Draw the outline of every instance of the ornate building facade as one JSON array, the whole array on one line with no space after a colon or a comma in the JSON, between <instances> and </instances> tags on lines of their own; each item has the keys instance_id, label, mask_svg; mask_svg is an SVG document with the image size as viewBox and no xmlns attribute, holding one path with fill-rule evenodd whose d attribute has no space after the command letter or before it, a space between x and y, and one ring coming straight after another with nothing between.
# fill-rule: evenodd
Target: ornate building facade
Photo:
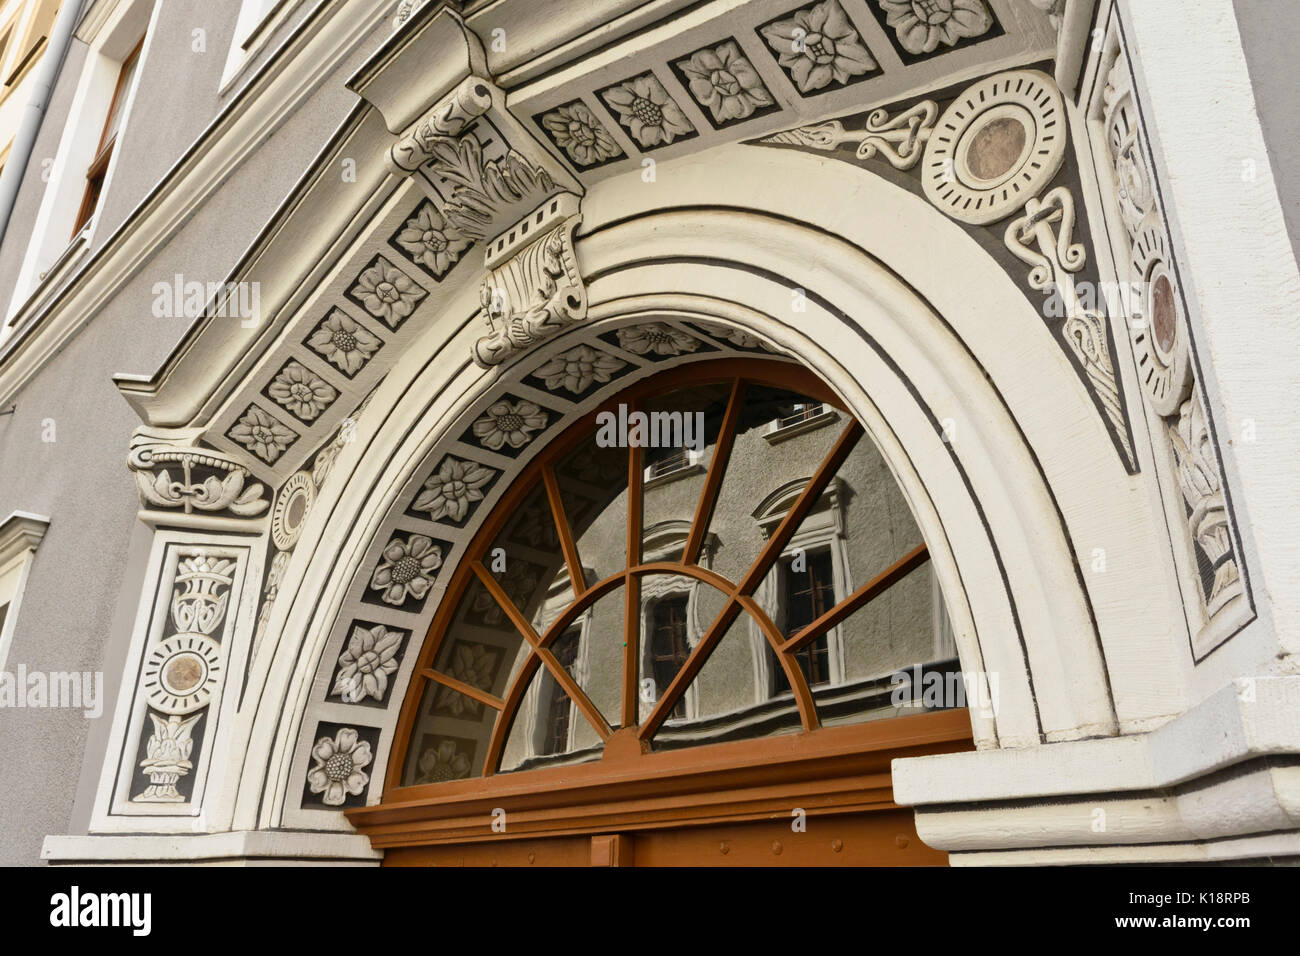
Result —
<instances>
[{"instance_id":1,"label":"ornate building facade","mask_svg":"<svg viewBox=\"0 0 1300 956\"><path fill-rule=\"evenodd\" d=\"M1300 163L1292 154L1295 102L1279 52L1300 35L1300 13L1248 0L611 0L599 4L420 0L88 0L49 14L62 49L19 173L0 259L0 698L3 860L49 864L188 861L383 864L995 864L1253 862L1300 859L1300 522L1292 505L1300 420L1284 398L1298 382Z\"/></svg>"}]
</instances>

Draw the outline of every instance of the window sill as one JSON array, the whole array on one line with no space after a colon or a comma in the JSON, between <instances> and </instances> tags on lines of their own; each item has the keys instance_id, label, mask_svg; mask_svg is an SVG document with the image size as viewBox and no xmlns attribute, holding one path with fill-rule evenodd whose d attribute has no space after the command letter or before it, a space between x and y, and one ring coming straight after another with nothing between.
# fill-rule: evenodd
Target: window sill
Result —
<instances>
[{"instance_id":1,"label":"window sill","mask_svg":"<svg viewBox=\"0 0 1300 956\"><path fill-rule=\"evenodd\" d=\"M643 490L648 490L668 484L692 476L702 474L706 471L705 466L698 461L687 466L664 473L643 480Z\"/></svg>"},{"instance_id":2,"label":"window sill","mask_svg":"<svg viewBox=\"0 0 1300 956\"><path fill-rule=\"evenodd\" d=\"M770 444L776 444L805 433L821 428L839 420L839 413L833 409L828 409L816 415L793 424L766 432L763 436Z\"/></svg>"}]
</instances>

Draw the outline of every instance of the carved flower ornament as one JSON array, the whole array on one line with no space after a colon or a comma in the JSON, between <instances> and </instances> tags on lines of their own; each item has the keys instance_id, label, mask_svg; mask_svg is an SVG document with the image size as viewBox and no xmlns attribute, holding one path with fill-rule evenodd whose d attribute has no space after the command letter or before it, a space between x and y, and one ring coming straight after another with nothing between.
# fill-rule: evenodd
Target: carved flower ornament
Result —
<instances>
[{"instance_id":1,"label":"carved flower ornament","mask_svg":"<svg viewBox=\"0 0 1300 956\"><path fill-rule=\"evenodd\" d=\"M901 44L910 54L930 53L941 43L951 47L962 38L981 36L992 26L992 20L982 0L881 0L888 25L894 28Z\"/></svg>"},{"instance_id":2,"label":"carved flower ornament","mask_svg":"<svg viewBox=\"0 0 1300 956\"><path fill-rule=\"evenodd\" d=\"M314 763L306 778L311 793L322 794L324 803L331 806L342 806L348 795L358 795L363 792L370 778L362 769L370 764L373 757L369 743L359 739L357 731L351 728L341 728L333 739L321 737L311 751Z\"/></svg>"},{"instance_id":3,"label":"carved flower ornament","mask_svg":"<svg viewBox=\"0 0 1300 956\"><path fill-rule=\"evenodd\" d=\"M852 77L863 75L878 67L857 32L836 0L823 0L813 6L793 13L790 18L778 21L762 28L761 32L800 92L805 94L819 90L834 82L841 85L848 83Z\"/></svg>"},{"instance_id":4,"label":"carved flower ornament","mask_svg":"<svg viewBox=\"0 0 1300 956\"><path fill-rule=\"evenodd\" d=\"M699 343L695 339L673 327L659 323L648 324L619 329L617 335L620 346L628 351L641 355L673 356L697 350Z\"/></svg>"},{"instance_id":5,"label":"carved flower ornament","mask_svg":"<svg viewBox=\"0 0 1300 956\"><path fill-rule=\"evenodd\" d=\"M690 92L701 105L708 109L716 122L723 123L751 116L756 109L773 105L774 101L751 64L734 41L728 41L716 47L699 51L677 64L688 80Z\"/></svg>"},{"instance_id":6,"label":"carved flower ornament","mask_svg":"<svg viewBox=\"0 0 1300 956\"><path fill-rule=\"evenodd\" d=\"M440 278L444 275L470 245L470 241L448 224L432 205L425 203L417 214L406 222L396 239L397 244L416 260Z\"/></svg>"},{"instance_id":7,"label":"carved flower ornament","mask_svg":"<svg viewBox=\"0 0 1300 956\"><path fill-rule=\"evenodd\" d=\"M373 574L370 584L370 589L382 591L382 600L387 604L402 605L410 595L419 601L424 598L436 577L436 572L442 565L442 550L427 537L412 533L404 543L398 538L392 539L382 554L382 559Z\"/></svg>"},{"instance_id":8,"label":"carved flower ornament","mask_svg":"<svg viewBox=\"0 0 1300 956\"><path fill-rule=\"evenodd\" d=\"M470 504L483 499L482 489L497 472L475 462L446 457L439 467L424 483L423 488L412 504L412 510L428 512L431 518L435 520L445 517L461 522L466 517Z\"/></svg>"},{"instance_id":9,"label":"carved flower ornament","mask_svg":"<svg viewBox=\"0 0 1300 956\"><path fill-rule=\"evenodd\" d=\"M530 441L535 433L546 427L548 418L537 405L526 400L515 402L504 399L490 406L483 415L472 426L473 433L487 449L498 451L508 444L511 449L520 449Z\"/></svg>"},{"instance_id":10,"label":"carved flower ornament","mask_svg":"<svg viewBox=\"0 0 1300 956\"><path fill-rule=\"evenodd\" d=\"M626 126L634 139L644 148L672 143L677 138L690 135L695 130L653 73L634 78L605 91L602 95L606 103L616 112L621 123Z\"/></svg>"},{"instance_id":11,"label":"carved flower ornament","mask_svg":"<svg viewBox=\"0 0 1300 956\"><path fill-rule=\"evenodd\" d=\"M581 345L554 357L538 369L535 374L544 381L548 389L554 390L561 387L575 394L579 394L595 383L608 383L614 374L625 367L626 363L606 353L598 351L586 345Z\"/></svg>"},{"instance_id":12,"label":"carved flower ornament","mask_svg":"<svg viewBox=\"0 0 1300 956\"><path fill-rule=\"evenodd\" d=\"M557 145L579 166L591 166L619 155L621 150L609 134L584 103L576 102L567 106L562 106L544 115L540 121L551 135Z\"/></svg>"},{"instance_id":13,"label":"carved flower ornament","mask_svg":"<svg viewBox=\"0 0 1300 956\"><path fill-rule=\"evenodd\" d=\"M345 702L354 703L369 697L380 702L387 690L389 676L397 670L399 665L396 655L402 639L402 632L389 630L381 624L370 628L356 626L338 662L340 666L330 694L342 696Z\"/></svg>"},{"instance_id":14,"label":"carved flower ornament","mask_svg":"<svg viewBox=\"0 0 1300 956\"><path fill-rule=\"evenodd\" d=\"M413 312L416 305L425 294L411 279L381 257L376 263L362 272L351 291L369 313L381 319L394 328Z\"/></svg>"},{"instance_id":15,"label":"carved flower ornament","mask_svg":"<svg viewBox=\"0 0 1300 956\"><path fill-rule=\"evenodd\" d=\"M312 421L337 398L337 392L324 380L297 362L289 362L274 378L267 389L268 394L279 404L304 421Z\"/></svg>"},{"instance_id":16,"label":"carved flower ornament","mask_svg":"<svg viewBox=\"0 0 1300 956\"><path fill-rule=\"evenodd\" d=\"M242 445L258 457L269 464L273 463L280 455L297 437L293 431L282 425L260 408L255 405L249 407L228 433L230 438Z\"/></svg>"},{"instance_id":17,"label":"carved flower ornament","mask_svg":"<svg viewBox=\"0 0 1300 956\"><path fill-rule=\"evenodd\" d=\"M381 345L381 340L345 314L336 311L330 314L313 332L308 341L308 346L349 376L353 376Z\"/></svg>"}]
</instances>

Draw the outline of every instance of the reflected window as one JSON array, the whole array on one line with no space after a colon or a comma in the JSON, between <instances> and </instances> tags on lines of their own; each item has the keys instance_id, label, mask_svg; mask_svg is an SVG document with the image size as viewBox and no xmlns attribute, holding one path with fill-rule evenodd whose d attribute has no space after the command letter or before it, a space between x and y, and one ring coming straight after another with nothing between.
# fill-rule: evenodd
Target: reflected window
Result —
<instances>
[{"instance_id":1,"label":"reflected window","mask_svg":"<svg viewBox=\"0 0 1300 956\"><path fill-rule=\"evenodd\" d=\"M545 718L542 725L544 735L539 752L547 755L565 753L569 748L570 725L572 705L550 673L545 676L543 696L545 700ZM552 650L559 663L571 675L577 658L581 628L574 628L565 632L554 644Z\"/></svg>"},{"instance_id":2,"label":"reflected window","mask_svg":"<svg viewBox=\"0 0 1300 956\"><path fill-rule=\"evenodd\" d=\"M687 597L684 595L661 600L654 604L650 640L651 661L655 686L660 694L667 689L685 662L689 652L687 636ZM686 702L683 696L674 708L671 715L673 719L686 719Z\"/></svg>"},{"instance_id":3,"label":"reflected window","mask_svg":"<svg viewBox=\"0 0 1300 956\"><path fill-rule=\"evenodd\" d=\"M789 639L822 616L836 603L831 554L828 549L784 559L781 564L782 591L786 597L783 633ZM807 646L794 654L805 679L811 687L826 684L831 680L828 637L823 633ZM773 694L791 690L785 674L773 655Z\"/></svg>"}]
</instances>

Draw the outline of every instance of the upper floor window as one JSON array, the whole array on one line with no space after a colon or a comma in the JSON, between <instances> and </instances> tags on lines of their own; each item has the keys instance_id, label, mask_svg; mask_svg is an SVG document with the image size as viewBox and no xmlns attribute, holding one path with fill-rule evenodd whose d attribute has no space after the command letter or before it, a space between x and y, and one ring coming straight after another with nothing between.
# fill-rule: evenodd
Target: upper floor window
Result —
<instances>
[{"instance_id":1,"label":"upper floor window","mask_svg":"<svg viewBox=\"0 0 1300 956\"><path fill-rule=\"evenodd\" d=\"M121 66L95 157L86 173L86 184L81 205L78 211L72 232L73 237L82 229L91 218L98 206L109 164L113 154L125 110L125 106L138 66L140 52L144 42L143 37L127 56Z\"/></svg>"},{"instance_id":2,"label":"upper floor window","mask_svg":"<svg viewBox=\"0 0 1300 956\"><path fill-rule=\"evenodd\" d=\"M678 595L661 600L654 605L650 649L651 662L655 688L665 688L669 686L687 659L689 652L687 633L687 595ZM686 719L685 696L678 701L670 715L672 719Z\"/></svg>"},{"instance_id":3,"label":"upper floor window","mask_svg":"<svg viewBox=\"0 0 1300 956\"><path fill-rule=\"evenodd\" d=\"M41 0L41 2L26 5L28 16L25 25L21 22L21 14L8 25L0 42L0 77L3 83L0 93L1 100L23 81L46 48L60 5L60 0Z\"/></svg>"},{"instance_id":4,"label":"upper floor window","mask_svg":"<svg viewBox=\"0 0 1300 956\"><path fill-rule=\"evenodd\" d=\"M5 670L8 652L17 622L18 611L32 559L48 525L48 518L23 512L15 512L0 522L0 671Z\"/></svg>"},{"instance_id":5,"label":"upper floor window","mask_svg":"<svg viewBox=\"0 0 1300 956\"><path fill-rule=\"evenodd\" d=\"M784 635L788 639L816 621L836 603L830 551L825 549L814 553L802 554L783 559L781 564L782 588L786 604L782 622ZM831 680L828 636L823 632L813 641L794 653L805 679L810 686L819 686ZM783 670L776 665L771 671L774 681L773 694L791 690ZM773 652L772 662L777 663Z\"/></svg>"}]
</instances>

